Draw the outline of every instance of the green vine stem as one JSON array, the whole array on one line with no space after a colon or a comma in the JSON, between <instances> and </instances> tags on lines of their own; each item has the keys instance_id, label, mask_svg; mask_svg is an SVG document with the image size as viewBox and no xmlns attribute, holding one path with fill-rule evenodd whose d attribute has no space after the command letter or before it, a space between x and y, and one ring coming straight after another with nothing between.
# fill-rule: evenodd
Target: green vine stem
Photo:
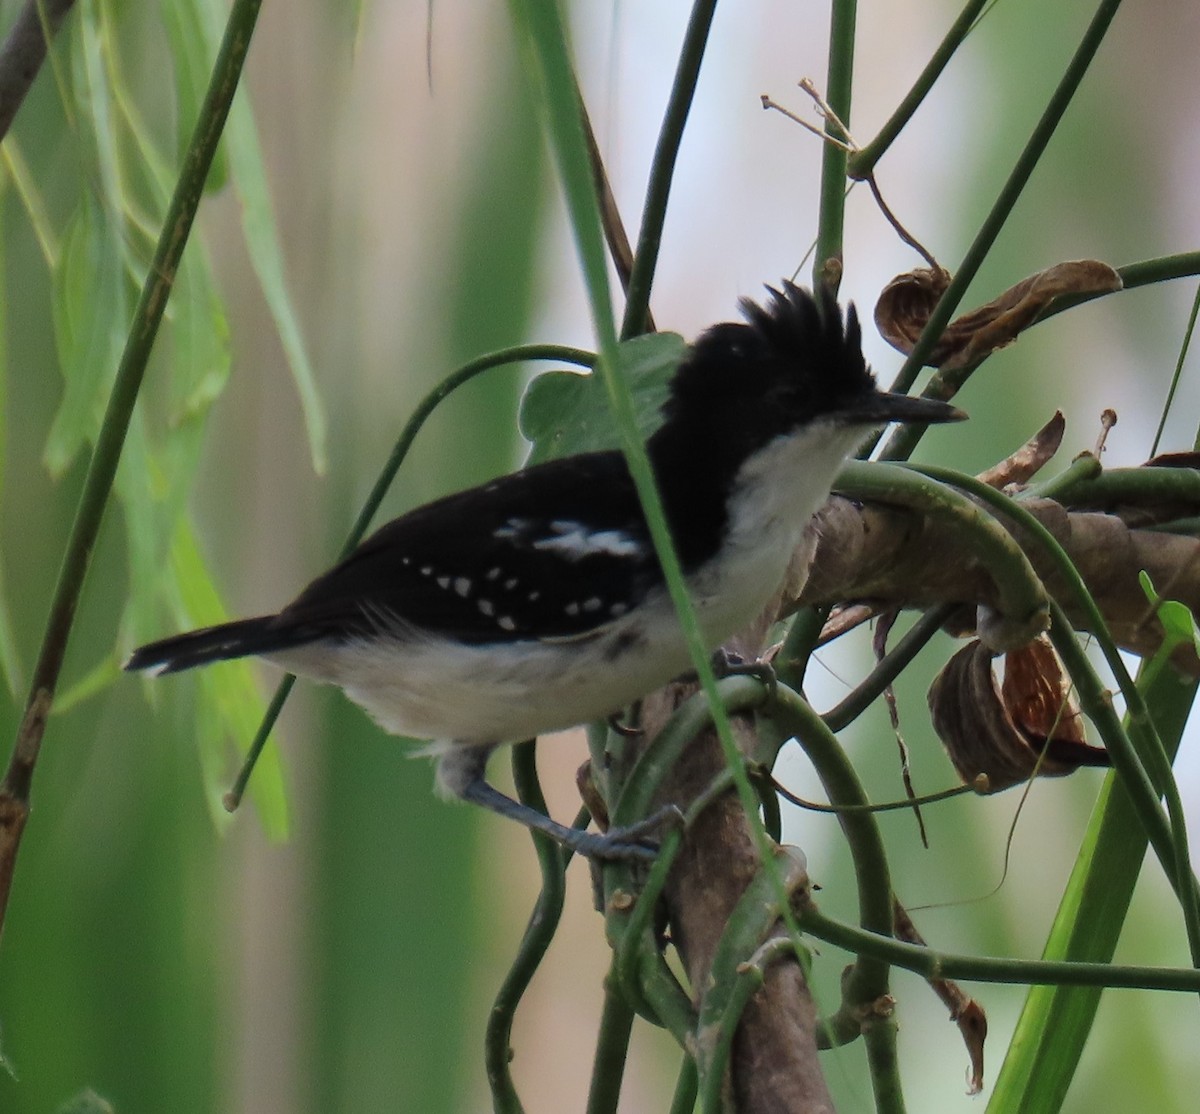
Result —
<instances>
[{"instance_id":1,"label":"green vine stem","mask_svg":"<svg viewBox=\"0 0 1200 1114\"><path fill-rule=\"evenodd\" d=\"M1061 474L1041 487L1033 489L1034 494L1055 500L1074 509L1102 509L1134 501L1140 505L1168 502L1185 502L1194 505L1200 504L1200 470L1166 467L1104 469L1096 458L1090 454L1076 460ZM1090 466L1081 466L1084 461L1092 462Z\"/></svg>"},{"instance_id":2,"label":"green vine stem","mask_svg":"<svg viewBox=\"0 0 1200 1114\"><path fill-rule=\"evenodd\" d=\"M874 139L850 156L847 169L851 178L864 179L873 173L876 165L914 114L949 62L955 52L973 28L988 0L969 0L908 92Z\"/></svg>"},{"instance_id":3,"label":"green vine stem","mask_svg":"<svg viewBox=\"0 0 1200 1114\"><path fill-rule=\"evenodd\" d=\"M144 374L244 64L262 0L234 0L210 80L143 286L88 468L57 581L23 717L0 792L0 928L4 920L20 841L28 815L31 783L77 607Z\"/></svg>"},{"instance_id":4,"label":"green vine stem","mask_svg":"<svg viewBox=\"0 0 1200 1114\"><path fill-rule=\"evenodd\" d=\"M869 955L888 964L908 970L927 979L969 980L993 983L1076 986L1200 992L1200 970L1192 968L1174 968L958 955L904 942L835 920L822 914L811 900L800 909L800 921L805 931L818 939L845 949L859 956Z\"/></svg>"},{"instance_id":5,"label":"green vine stem","mask_svg":"<svg viewBox=\"0 0 1200 1114\"><path fill-rule=\"evenodd\" d=\"M954 604L941 604L924 613L860 683L840 702L821 717L834 732L842 730L860 716L898 676L938 632L955 609Z\"/></svg>"},{"instance_id":6,"label":"green vine stem","mask_svg":"<svg viewBox=\"0 0 1200 1114\"><path fill-rule=\"evenodd\" d=\"M695 1063L690 1055L685 1054L678 1076L671 1106L667 1114L693 1114L698 1092L698 1079Z\"/></svg>"},{"instance_id":7,"label":"green vine stem","mask_svg":"<svg viewBox=\"0 0 1200 1114\"><path fill-rule=\"evenodd\" d=\"M802 692L808 665L812 655L820 644L820 637L831 608L827 606L810 606L802 609L789 619L783 641L772 663L779 678L798 692Z\"/></svg>"},{"instance_id":8,"label":"green vine stem","mask_svg":"<svg viewBox=\"0 0 1200 1114\"><path fill-rule=\"evenodd\" d=\"M605 987L605 994L585 1114L616 1114L618 1106L632 1031L634 1012L614 984L612 973Z\"/></svg>"},{"instance_id":9,"label":"green vine stem","mask_svg":"<svg viewBox=\"0 0 1200 1114\"><path fill-rule=\"evenodd\" d=\"M629 280L621 337L627 340L644 332L647 327L650 293L655 273L675 165L696 87L716 6L716 0L696 0L691 11L672 86L651 165L632 271Z\"/></svg>"},{"instance_id":10,"label":"green vine stem","mask_svg":"<svg viewBox=\"0 0 1200 1114\"><path fill-rule=\"evenodd\" d=\"M847 152L837 144L826 141L823 145L817 243L814 259L814 285L825 282L836 289L840 281L843 246L847 160ZM853 68L856 27L857 0L833 0L830 19L830 36L825 97L830 107L844 125L849 128L853 79ZM825 133L841 141L846 140L832 120L826 120Z\"/></svg>"},{"instance_id":11,"label":"green vine stem","mask_svg":"<svg viewBox=\"0 0 1200 1114\"><path fill-rule=\"evenodd\" d=\"M1043 585L1016 541L991 515L956 491L950 482L931 487L909 484L902 478L908 470L894 465L851 461L844 466L833 486L836 491L854 498L911 507L921 514L951 520L963 549L956 559L974 559L987 569L997 587L1002 630L997 630L997 636L1014 645L1023 644L1048 626L1047 596ZM933 472L920 472L932 478Z\"/></svg>"},{"instance_id":12,"label":"green vine stem","mask_svg":"<svg viewBox=\"0 0 1200 1114\"><path fill-rule=\"evenodd\" d=\"M512 1057L510 1041L515 1012L558 927L565 899L565 867L561 846L545 834L531 831L541 873L542 887L517 953L492 1006L486 1028L484 1052L486 1073L496 1114L521 1114L523 1109L512 1081L510 1066ZM537 774L535 742L529 741L512 747L512 768L519 801L543 812L547 811Z\"/></svg>"}]
</instances>

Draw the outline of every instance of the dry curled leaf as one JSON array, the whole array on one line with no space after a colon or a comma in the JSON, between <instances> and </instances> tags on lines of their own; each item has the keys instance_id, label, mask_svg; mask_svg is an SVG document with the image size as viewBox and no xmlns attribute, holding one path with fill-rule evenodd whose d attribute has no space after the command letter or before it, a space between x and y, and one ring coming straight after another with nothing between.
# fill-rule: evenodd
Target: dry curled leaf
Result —
<instances>
[{"instance_id":1,"label":"dry curled leaf","mask_svg":"<svg viewBox=\"0 0 1200 1114\"><path fill-rule=\"evenodd\" d=\"M995 793L1036 776L1065 776L1082 765L1109 766L1108 752L1085 742L1079 710L1053 649L1043 635L1022 649L1005 654L1005 682L998 690L992 668L993 653L976 639L954 654L932 684L928 696L933 725L960 777L981 792Z\"/></svg>"},{"instance_id":2,"label":"dry curled leaf","mask_svg":"<svg viewBox=\"0 0 1200 1114\"><path fill-rule=\"evenodd\" d=\"M1061 411L1056 411L1055 416L1022 446L1009 456L978 475L978 479L990 486L1002 490L1010 484L1025 485L1053 457L1060 447L1065 431L1065 419Z\"/></svg>"},{"instance_id":3,"label":"dry curled leaf","mask_svg":"<svg viewBox=\"0 0 1200 1114\"><path fill-rule=\"evenodd\" d=\"M938 978L929 978L929 985L950 1011L950 1019L958 1026L970 1060L968 1072L968 1094L975 1095L982 1091L984 1079L984 1051L988 1029L986 1012L981 1003L967 995L955 981ZM923 947L928 946L899 900L893 899L894 932L897 939Z\"/></svg>"},{"instance_id":4,"label":"dry curled leaf","mask_svg":"<svg viewBox=\"0 0 1200 1114\"><path fill-rule=\"evenodd\" d=\"M1021 649L1005 655L1005 673L1001 688L1001 698L1013 721L1027 736L1086 745L1086 735L1080 710L1058 657L1048 639L1043 635Z\"/></svg>"},{"instance_id":5,"label":"dry curled leaf","mask_svg":"<svg viewBox=\"0 0 1200 1114\"><path fill-rule=\"evenodd\" d=\"M1058 263L1019 282L992 301L957 318L943 332L925 362L932 367L955 368L977 365L994 351L1012 342L1019 334L1035 322L1055 299L1066 296L1096 294L1120 290L1122 279L1112 267L1095 259ZM895 277L884 289L875 307L875 321L883 338L906 355L910 353L951 278L946 271L925 268Z\"/></svg>"},{"instance_id":6,"label":"dry curled leaf","mask_svg":"<svg viewBox=\"0 0 1200 1114\"><path fill-rule=\"evenodd\" d=\"M885 286L875 306L874 317L877 328L885 340L905 355L911 352L932 312L951 281L951 273L941 268L919 268L897 276ZM927 360L931 366L939 366L949 350L944 334L936 343Z\"/></svg>"}]
</instances>

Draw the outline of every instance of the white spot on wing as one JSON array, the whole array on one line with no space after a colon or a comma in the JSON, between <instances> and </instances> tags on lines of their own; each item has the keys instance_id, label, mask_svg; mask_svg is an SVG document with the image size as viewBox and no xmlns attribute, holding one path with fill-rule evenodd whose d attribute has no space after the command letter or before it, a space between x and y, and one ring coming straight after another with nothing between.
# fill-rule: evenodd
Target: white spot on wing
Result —
<instances>
[{"instance_id":1,"label":"white spot on wing","mask_svg":"<svg viewBox=\"0 0 1200 1114\"><path fill-rule=\"evenodd\" d=\"M448 588L450 584L450 576L440 576L435 580L438 586L444 589Z\"/></svg>"},{"instance_id":2,"label":"white spot on wing","mask_svg":"<svg viewBox=\"0 0 1200 1114\"><path fill-rule=\"evenodd\" d=\"M458 577L454 582L454 589L457 594L464 598L469 595L471 588L471 582L469 578L465 577Z\"/></svg>"},{"instance_id":3,"label":"white spot on wing","mask_svg":"<svg viewBox=\"0 0 1200 1114\"><path fill-rule=\"evenodd\" d=\"M481 613L486 616L490 616L494 615L494 605L490 600L484 599L480 599L477 604L478 607Z\"/></svg>"},{"instance_id":4,"label":"white spot on wing","mask_svg":"<svg viewBox=\"0 0 1200 1114\"><path fill-rule=\"evenodd\" d=\"M644 547L640 541L618 530L591 531L585 524L564 520L554 520L549 524L554 536L540 538L532 543L535 549L558 553L570 560L580 560L588 556L603 555L622 557L635 557L644 553Z\"/></svg>"},{"instance_id":5,"label":"white spot on wing","mask_svg":"<svg viewBox=\"0 0 1200 1114\"><path fill-rule=\"evenodd\" d=\"M507 520L506 524L493 532L493 536L499 540L514 540L527 530L530 524L529 520L515 517Z\"/></svg>"},{"instance_id":6,"label":"white spot on wing","mask_svg":"<svg viewBox=\"0 0 1200 1114\"><path fill-rule=\"evenodd\" d=\"M598 597L592 596L583 602L582 607L585 612L594 612L599 610L602 605L602 600Z\"/></svg>"},{"instance_id":7,"label":"white spot on wing","mask_svg":"<svg viewBox=\"0 0 1200 1114\"><path fill-rule=\"evenodd\" d=\"M513 618L509 616L501 616L496 621L498 626L507 631L512 631L516 629L516 624Z\"/></svg>"}]
</instances>

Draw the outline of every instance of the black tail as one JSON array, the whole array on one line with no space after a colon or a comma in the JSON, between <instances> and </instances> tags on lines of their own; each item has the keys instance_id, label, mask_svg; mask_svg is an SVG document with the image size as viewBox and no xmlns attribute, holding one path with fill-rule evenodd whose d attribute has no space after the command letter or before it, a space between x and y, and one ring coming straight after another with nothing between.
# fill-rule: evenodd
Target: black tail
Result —
<instances>
[{"instance_id":1,"label":"black tail","mask_svg":"<svg viewBox=\"0 0 1200 1114\"><path fill-rule=\"evenodd\" d=\"M160 674L176 672L212 662L268 653L297 644L296 632L281 631L274 623L276 616L263 616L226 623L182 634L151 643L134 650L123 668L130 671L153 670Z\"/></svg>"}]
</instances>

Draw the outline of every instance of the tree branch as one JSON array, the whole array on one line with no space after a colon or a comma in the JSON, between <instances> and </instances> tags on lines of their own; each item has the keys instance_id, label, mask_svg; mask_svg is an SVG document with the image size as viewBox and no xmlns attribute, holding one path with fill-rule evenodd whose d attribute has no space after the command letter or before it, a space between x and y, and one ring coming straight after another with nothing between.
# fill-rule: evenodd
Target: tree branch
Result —
<instances>
[{"instance_id":1,"label":"tree branch","mask_svg":"<svg viewBox=\"0 0 1200 1114\"><path fill-rule=\"evenodd\" d=\"M74 4L74 0L26 0L0 50L0 139L7 135L15 116L46 58L49 42Z\"/></svg>"}]
</instances>

